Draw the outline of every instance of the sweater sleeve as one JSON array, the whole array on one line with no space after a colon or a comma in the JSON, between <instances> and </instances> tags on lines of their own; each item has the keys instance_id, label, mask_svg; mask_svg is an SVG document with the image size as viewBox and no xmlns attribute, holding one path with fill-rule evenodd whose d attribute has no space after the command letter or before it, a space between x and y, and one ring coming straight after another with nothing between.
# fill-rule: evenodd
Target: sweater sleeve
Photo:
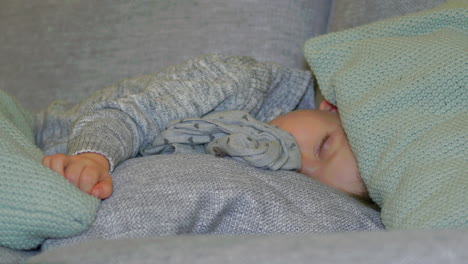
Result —
<instances>
[{"instance_id":1,"label":"sweater sleeve","mask_svg":"<svg viewBox=\"0 0 468 264\"><path fill-rule=\"evenodd\" d=\"M192 117L200 117L214 111L237 110L249 112L254 115L260 111L266 96L279 84L278 75L282 80L286 73L278 71L278 65L259 63L249 57L226 57L218 55L210 55L191 60L181 65L170 67L162 72L139 79L123 82L108 90L105 98L91 99L91 103L81 105L88 108L73 124L68 142L68 154L76 154L86 152L94 152L99 153L107 157L111 166L111 171L120 163L139 154L148 155L152 154L153 144L169 122L175 120ZM305 91L305 87L297 90L298 96L293 101L298 101ZM286 74L296 76L298 72ZM305 79L310 78L308 74L304 74Z\"/></svg>"}]
</instances>

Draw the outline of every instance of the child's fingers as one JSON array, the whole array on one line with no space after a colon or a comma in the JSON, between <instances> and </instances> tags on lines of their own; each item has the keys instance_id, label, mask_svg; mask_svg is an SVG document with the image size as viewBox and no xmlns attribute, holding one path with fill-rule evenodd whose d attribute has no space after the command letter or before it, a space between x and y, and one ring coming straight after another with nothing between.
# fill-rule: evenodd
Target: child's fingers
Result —
<instances>
[{"instance_id":1,"label":"child's fingers","mask_svg":"<svg viewBox=\"0 0 468 264\"><path fill-rule=\"evenodd\" d=\"M56 155L45 156L42 160L43 165L55 171L65 177L70 182L82 191L95 196L100 199L105 199L111 196L112 192L113 192L112 179L108 172L108 167L107 169L99 162L84 155L80 156L76 155L70 156L63 154L54 154Z\"/></svg>"},{"instance_id":2,"label":"child's fingers","mask_svg":"<svg viewBox=\"0 0 468 264\"><path fill-rule=\"evenodd\" d=\"M105 199L111 196L113 191L113 188L112 179L110 175L106 173L102 178L93 188L90 194L100 199Z\"/></svg>"},{"instance_id":3,"label":"child's fingers","mask_svg":"<svg viewBox=\"0 0 468 264\"><path fill-rule=\"evenodd\" d=\"M46 157L44 162L47 163L47 167L55 171L61 175L64 176L65 174L65 168L67 165L69 161L68 156L63 154L57 154L50 156Z\"/></svg>"},{"instance_id":4,"label":"child's fingers","mask_svg":"<svg viewBox=\"0 0 468 264\"><path fill-rule=\"evenodd\" d=\"M99 177L99 170L93 167L87 167L82 170L82 171L80 175L79 182L77 187L82 191L89 194L93 187L98 183Z\"/></svg>"},{"instance_id":5,"label":"child's fingers","mask_svg":"<svg viewBox=\"0 0 468 264\"><path fill-rule=\"evenodd\" d=\"M51 158L50 156L44 156L42 160L42 163L45 167L50 168L50 164Z\"/></svg>"},{"instance_id":6,"label":"child's fingers","mask_svg":"<svg viewBox=\"0 0 468 264\"><path fill-rule=\"evenodd\" d=\"M82 172L85 169L86 165L84 162L75 160L74 162L70 162L66 168L65 170L64 177L74 185L79 188L79 183Z\"/></svg>"}]
</instances>

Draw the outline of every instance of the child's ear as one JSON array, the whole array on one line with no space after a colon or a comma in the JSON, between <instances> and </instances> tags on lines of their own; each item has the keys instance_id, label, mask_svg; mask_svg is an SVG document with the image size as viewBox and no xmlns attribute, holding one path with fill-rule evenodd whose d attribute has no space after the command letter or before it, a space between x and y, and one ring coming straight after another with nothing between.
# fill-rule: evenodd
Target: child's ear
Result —
<instances>
[{"instance_id":1,"label":"child's ear","mask_svg":"<svg viewBox=\"0 0 468 264\"><path fill-rule=\"evenodd\" d=\"M319 110L334 112L337 112L338 111L337 107L333 105L329 102L325 100L324 100L320 103L319 108Z\"/></svg>"}]
</instances>

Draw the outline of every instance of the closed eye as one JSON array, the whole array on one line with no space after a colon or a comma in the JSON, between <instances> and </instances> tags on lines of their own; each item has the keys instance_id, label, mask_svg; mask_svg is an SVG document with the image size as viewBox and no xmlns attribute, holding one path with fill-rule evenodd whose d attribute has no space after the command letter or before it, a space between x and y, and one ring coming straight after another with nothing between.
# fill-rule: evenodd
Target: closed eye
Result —
<instances>
[{"instance_id":1,"label":"closed eye","mask_svg":"<svg viewBox=\"0 0 468 264\"><path fill-rule=\"evenodd\" d=\"M324 146L327 140L329 139L330 135L331 134L326 134L321 141L317 150L316 157L318 158L320 157Z\"/></svg>"}]
</instances>

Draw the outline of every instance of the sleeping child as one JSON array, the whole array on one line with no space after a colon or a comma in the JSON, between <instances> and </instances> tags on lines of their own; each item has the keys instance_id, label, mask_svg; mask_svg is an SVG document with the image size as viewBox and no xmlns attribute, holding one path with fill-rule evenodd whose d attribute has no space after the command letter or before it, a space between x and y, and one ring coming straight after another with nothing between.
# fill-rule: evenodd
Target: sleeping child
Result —
<instances>
[{"instance_id":1,"label":"sleeping child","mask_svg":"<svg viewBox=\"0 0 468 264\"><path fill-rule=\"evenodd\" d=\"M466 1L449 1L438 8L311 39L304 45L305 56L326 99L340 109L339 117L329 104L323 103L317 111L296 109L312 109L303 103L313 101L305 96L310 89L310 77L305 73L237 58L221 58L195 62L140 81L132 85L121 86L122 90L128 91L129 86L142 93L81 106L75 110L82 113L70 129L57 134L49 133L63 116L53 111L46 113L38 124L46 133L39 133L38 142L48 154L67 153L71 155L88 152L80 155L46 158L45 163L66 175L69 161L84 155L104 154L108 162L101 156L104 169L112 169L123 160L140 155L155 154L159 146L162 132L170 121L194 117L205 117L209 114L232 110L244 111L260 122L269 122L293 137L300 149L301 163L298 171L343 191L361 196L368 196L380 207L382 222L387 230L399 229L468 228L467 130L468 110L467 50L468 36L467 15ZM85 189L103 198L111 193L111 184L105 184L107 189L100 189L100 180L111 180L109 175L96 177L98 181ZM55 145L49 138L59 139ZM69 140L60 140L68 133ZM222 156L224 151L213 151ZM177 109L181 104L185 110Z\"/></svg>"},{"instance_id":2,"label":"sleeping child","mask_svg":"<svg viewBox=\"0 0 468 264\"><path fill-rule=\"evenodd\" d=\"M332 105L325 101L320 105L319 110L304 109L314 100L306 95L311 87L311 75L307 72L282 68L273 64L259 63L248 57L229 57L211 55L191 60L182 65L169 68L164 72L125 81L97 93L80 104L68 110L59 105L53 105L38 116L36 139L37 143L47 155L43 160L44 165L62 175L81 190L101 199L108 198L112 193L112 179L109 173L120 163L132 157L176 152L182 148L186 151L206 146L206 152L221 156L237 157L257 167L271 169L292 169L344 192L361 197L367 197L367 191L359 175L359 170L336 110ZM240 146L248 146L249 142L257 146L252 150L236 147L235 142L239 142L239 134L244 142ZM222 119L221 113L238 114L238 118Z\"/></svg>"},{"instance_id":3,"label":"sleeping child","mask_svg":"<svg viewBox=\"0 0 468 264\"><path fill-rule=\"evenodd\" d=\"M332 106L325 101L320 104L320 110L298 110L287 113L276 118L269 123L275 127L264 126L260 131L263 139L268 131L272 134L279 134L271 131L277 128L289 133L294 138L288 140L297 143L297 156L292 153L288 154L278 169L294 169L303 174L346 193L362 198L368 198L365 186L360 177L358 167L348 142L337 113L331 111ZM61 174L82 191L102 199L108 198L112 193L112 179L109 173L110 165L107 156L91 152L86 152L74 155L57 154L43 157L43 165ZM269 138L267 143L256 139L253 133L250 141L257 145L255 159L249 162L253 166L262 167L258 164L272 164L264 162L274 159L276 161L278 156L277 151L271 151L272 145L278 141L288 141L287 135L282 134L283 138L277 136L275 142ZM240 143L235 151L227 145L218 143L221 140L213 140L206 148L207 153L212 153L218 156L244 156L248 158L253 156L250 147ZM200 141L194 138L194 133L186 133L192 138L190 147L194 148ZM267 151L258 151L261 143L269 144ZM199 124L195 120L206 124L206 119L189 119L190 123ZM218 127L208 135L221 134ZM231 136L227 136L225 141L235 141ZM279 152L292 152L292 150L283 148ZM226 116L232 115L232 112L220 112ZM261 123L250 118L249 122ZM165 137L167 146L171 142ZM187 129L179 126L176 130ZM244 117L252 118L244 113ZM205 139L207 134L201 134ZM243 132L240 136L247 135ZM276 154L271 157L271 152ZM221 145L225 147L220 150ZM214 124L219 127L219 123ZM174 149L174 145L169 147ZM179 139L177 143L181 143Z\"/></svg>"}]
</instances>

